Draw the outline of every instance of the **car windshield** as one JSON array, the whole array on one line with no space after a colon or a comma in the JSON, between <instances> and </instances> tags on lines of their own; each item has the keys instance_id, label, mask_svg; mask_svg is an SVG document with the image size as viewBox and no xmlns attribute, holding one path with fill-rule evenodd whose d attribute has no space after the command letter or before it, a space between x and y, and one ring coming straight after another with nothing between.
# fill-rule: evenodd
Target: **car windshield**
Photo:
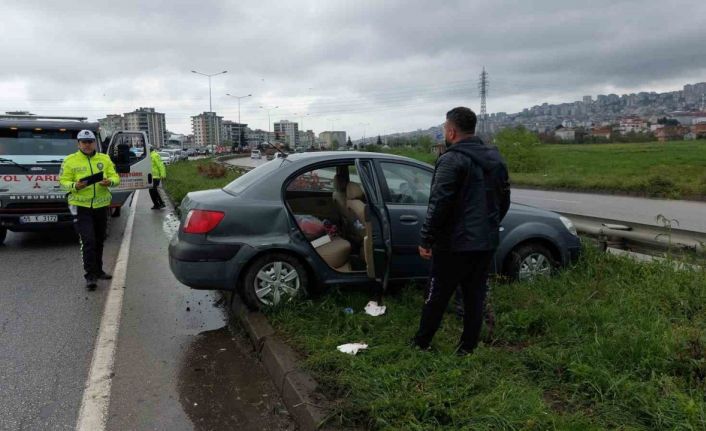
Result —
<instances>
[{"instance_id":1,"label":"car windshield","mask_svg":"<svg viewBox=\"0 0 706 431\"><path fill-rule=\"evenodd\" d=\"M0 128L0 157L11 155L20 156L65 156L77 151L76 131L66 130L62 131L56 130L41 130L6 128Z\"/></svg>"},{"instance_id":2,"label":"car windshield","mask_svg":"<svg viewBox=\"0 0 706 431\"><path fill-rule=\"evenodd\" d=\"M224 187L225 191L235 194L238 194L242 192L250 186L279 168L282 164L282 160L278 160L276 159L261 165L241 176Z\"/></svg>"},{"instance_id":3,"label":"car windshield","mask_svg":"<svg viewBox=\"0 0 706 431\"><path fill-rule=\"evenodd\" d=\"M171 156L170 153L166 152L159 152L158 154L162 157L169 157Z\"/></svg>"}]
</instances>

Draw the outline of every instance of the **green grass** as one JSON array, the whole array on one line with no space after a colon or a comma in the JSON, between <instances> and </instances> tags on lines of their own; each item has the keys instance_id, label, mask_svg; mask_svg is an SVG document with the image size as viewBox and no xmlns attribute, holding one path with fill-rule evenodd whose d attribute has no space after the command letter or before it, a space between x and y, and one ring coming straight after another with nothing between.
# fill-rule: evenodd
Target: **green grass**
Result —
<instances>
[{"instance_id":1,"label":"green grass","mask_svg":"<svg viewBox=\"0 0 706 431\"><path fill-rule=\"evenodd\" d=\"M706 199L706 141L679 141L664 143L620 144L560 145L541 145L538 150L541 158L546 161L546 166L538 172L526 173L510 172L513 186L527 186L548 189L559 189L583 191L593 191L654 197L702 200ZM428 162L433 163L435 157L431 154L410 150L397 150L393 152Z\"/></svg>"},{"instance_id":2,"label":"green grass","mask_svg":"<svg viewBox=\"0 0 706 431\"><path fill-rule=\"evenodd\" d=\"M221 178L209 178L200 174L198 170L198 166L213 163L211 158L191 161L184 161L175 163L167 166L167 179L164 183L165 189L174 203L178 205L187 193L193 191L217 188L221 188L242 174L238 171L234 170L228 170L226 176Z\"/></svg>"},{"instance_id":3,"label":"green grass","mask_svg":"<svg viewBox=\"0 0 706 431\"><path fill-rule=\"evenodd\" d=\"M335 290L318 298L292 303L270 312L271 321L284 338L306 356L305 364L337 406L332 420L342 425L384 430L475 429L568 429L572 430L615 429L706 429L706 274L701 270L676 271L669 263L644 264L586 249L584 257L575 267L547 280L494 286L491 299L497 317L494 334L469 357L459 358L452 353L460 332L460 322L449 312L433 343L438 350L430 353L410 349L406 344L417 328L424 292L410 287L386 298L387 315L373 318L360 312L369 298L365 292ZM354 357L337 352L336 345L360 341L370 344L370 349ZM358 311L350 316L341 310L349 306Z\"/></svg>"}]
</instances>

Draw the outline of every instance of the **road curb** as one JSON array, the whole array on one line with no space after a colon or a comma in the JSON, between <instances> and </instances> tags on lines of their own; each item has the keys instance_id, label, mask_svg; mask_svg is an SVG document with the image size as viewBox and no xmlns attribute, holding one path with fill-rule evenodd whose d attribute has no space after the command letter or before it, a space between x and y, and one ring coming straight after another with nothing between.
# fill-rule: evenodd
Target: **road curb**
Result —
<instances>
[{"instance_id":1,"label":"road curb","mask_svg":"<svg viewBox=\"0 0 706 431\"><path fill-rule=\"evenodd\" d=\"M330 413L331 409L328 400L317 391L318 384L309 374L300 367L300 358L294 350L276 336L275 332L263 313L251 311L243 304L237 294L233 294L230 299L231 304L230 311L240 322L257 352L260 360L271 377L289 412L293 417L302 431L326 429L331 429L324 424Z\"/></svg>"}]
</instances>

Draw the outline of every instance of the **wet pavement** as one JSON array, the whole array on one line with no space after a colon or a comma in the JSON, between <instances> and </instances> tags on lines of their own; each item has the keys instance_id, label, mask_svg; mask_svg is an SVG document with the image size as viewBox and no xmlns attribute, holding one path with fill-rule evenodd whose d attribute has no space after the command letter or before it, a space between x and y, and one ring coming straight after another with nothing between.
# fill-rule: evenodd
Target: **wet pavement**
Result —
<instances>
[{"instance_id":1,"label":"wet pavement","mask_svg":"<svg viewBox=\"0 0 706 431\"><path fill-rule=\"evenodd\" d=\"M107 430L293 430L295 426L247 339L237 330L229 331L224 300L218 292L191 290L174 279L168 267L167 241L178 226L178 220L166 211L152 211L148 194L141 191L137 208L115 360ZM9 234L5 245L0 249L0 430L74 429L109 283L103 281L96 292L84 291L77 239L70 231L39 234ZM105 250L106 268L114 265L128 213L126 208L122 217L111 220L111 231Z\"/></svg>"},{"instance_id":2,"label":"wet pavement","mask_svg":"<svg viewBox=\"0 0 706 431\"><path fill-rule=\"evenodd\" d=\"M228 330L224 298L217 292L192 290L176 281L169 270L167 253L168 239L178 227L178 220L167 212L150 210L151 203L146 193L141 196L136 215L116 358L107 430L139 430L158 429L181 430L231 430L294 429L290 418L268 376L258 361L249 342L240 334Z\"/></svg>"}]
</instances>

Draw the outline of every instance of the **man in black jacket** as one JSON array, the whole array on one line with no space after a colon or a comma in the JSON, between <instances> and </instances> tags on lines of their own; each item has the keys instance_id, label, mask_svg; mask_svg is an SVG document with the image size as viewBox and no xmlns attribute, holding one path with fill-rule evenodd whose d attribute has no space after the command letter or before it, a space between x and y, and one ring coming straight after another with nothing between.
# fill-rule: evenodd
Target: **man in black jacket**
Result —
<instances>
[{"instance_id":1,"label":"man in black jacket","mask_svg":"<svg viewBox=\"0 0 706 431\"><path fill-rule=\"evenodd\" d=\"M448 112L444 126L445 138L450 147L437 161L431 191L426 220L422 228L419 252L423 258L432 259L431 275L419 329L413 340L414 345L426 350L439 327L449 300L458 284L462 287L465 311L463 322L464 328L458 347L457 354L470 354L477 346L483 319L483 306L486 294L486 283L494 254L499 242L499 225L510 206L510 187L506 165L496 148L487 146L475 135L476 116L469 108L457 107Z\"/></svg>"}]
</instances>

